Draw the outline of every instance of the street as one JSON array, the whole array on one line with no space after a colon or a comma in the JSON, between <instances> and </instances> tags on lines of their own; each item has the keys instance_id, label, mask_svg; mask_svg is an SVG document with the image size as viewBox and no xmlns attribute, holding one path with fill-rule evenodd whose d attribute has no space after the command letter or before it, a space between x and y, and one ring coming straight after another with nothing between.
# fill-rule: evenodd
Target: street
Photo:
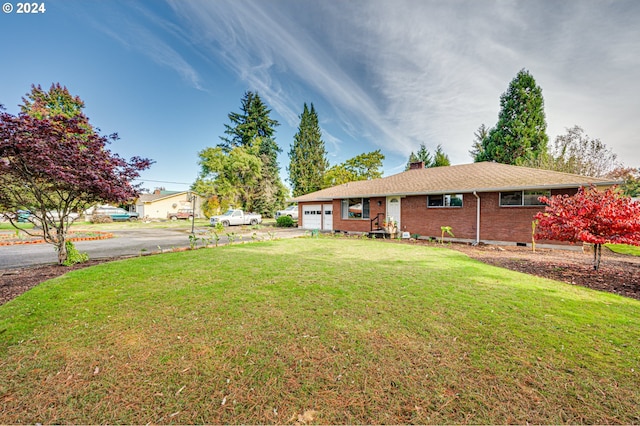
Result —
<instances>
[{"instance_id":1,"label":"street","mask_svg":"<svg viewBox=\"0 0 640 426\"><path fill-rule=\"evenodd\" d=\"M152 229L133 229L109 231L114 234L114 238L102 240L88 241L79 241L74 243L78 251L88 253L90 259L137 255L145 253L165 251L174 248L190 247L190 229L182 228L154 228ZM52 244L37 244L0 246L0 269L7 269L57 263L57 255ZM257 238L267 240L271 238L290 238L304 235L304 230L295 228L265 228L254 232ZM229 232L235 232L239 234L234 241L251 241L254 231L250 231L240 234L239 229L229 228ZM227 235L221 234L218 244L223 245L228 243ZM196 229L196 236L207 236L206 229ZM203 245L203 241L199 241L198 246Z\"/></svg>"}]
</instances>

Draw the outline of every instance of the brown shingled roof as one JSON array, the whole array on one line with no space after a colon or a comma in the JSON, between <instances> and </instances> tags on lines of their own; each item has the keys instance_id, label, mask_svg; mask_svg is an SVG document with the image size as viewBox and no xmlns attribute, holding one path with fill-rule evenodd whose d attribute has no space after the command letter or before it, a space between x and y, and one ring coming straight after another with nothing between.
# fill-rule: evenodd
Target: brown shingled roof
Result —
<instances>
[{"instance_id":1,"label":"brown shingled roof","mask_svg":"<svg viewBox=\"0 0 640 426\"><path fill-rule=\"evenodd\" d=\"M387 177L366 181L358 181L336 186L294 198L292 201L299 202L355 197L366 197L400 195L415 195L445 193L487 192L530 189L575 188L592 184L599 185L607 185L618 184L622 182L552 171L488 162L411 170Z\"/></svg>"}]
</instances>

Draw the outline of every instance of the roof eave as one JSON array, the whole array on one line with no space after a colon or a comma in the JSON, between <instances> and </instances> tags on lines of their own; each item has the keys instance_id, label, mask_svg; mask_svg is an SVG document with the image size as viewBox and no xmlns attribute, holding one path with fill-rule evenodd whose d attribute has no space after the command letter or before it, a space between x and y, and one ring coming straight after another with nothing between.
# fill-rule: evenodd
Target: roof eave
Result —
<instances>
[{"instance_id":1,"label":"roof eave","mask_svg":"<svg viewBox=\"0 0 640 426\"><path fill-rule=\"evenodd\" d=\"M303 200L293 199L289 201L296 202L324 202L336 199L344 199L356 197L361 198L388 197L397 196L401 197L405 196L430 195L448 193L469 193L478 192L482 193L527 190L540 190L563 189L577 188L591 185L600 186L610 186L623 184L619 181L602 181L598 182L590 182L557 184L523 185L499 187L485 187L458 189L443 189L408 192L374 193L367 193L359 194L355 193L350 195L338 195L331 197L321 197Z\"/></svg>"}]
</instances>

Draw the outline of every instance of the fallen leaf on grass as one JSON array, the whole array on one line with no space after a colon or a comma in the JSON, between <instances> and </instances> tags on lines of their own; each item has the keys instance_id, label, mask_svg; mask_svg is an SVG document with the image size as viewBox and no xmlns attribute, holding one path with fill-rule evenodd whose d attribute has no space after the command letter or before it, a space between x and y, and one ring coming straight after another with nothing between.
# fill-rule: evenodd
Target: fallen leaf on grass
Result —
<instances>
[{"instance_id":1,"label":"fallen leaf on grass","mask_svg":"<svg viewBox=\"0 0 640 426\"><path fill-rule=\"evenodd\" d=\"M293 415L287 422L291 422L295 421L294 425L303 425L308 424L314 421L318 413L317 411L313 410L307 410L302 414L298 414L296 420L296 414Z\"/></svg>"}]
</instances>

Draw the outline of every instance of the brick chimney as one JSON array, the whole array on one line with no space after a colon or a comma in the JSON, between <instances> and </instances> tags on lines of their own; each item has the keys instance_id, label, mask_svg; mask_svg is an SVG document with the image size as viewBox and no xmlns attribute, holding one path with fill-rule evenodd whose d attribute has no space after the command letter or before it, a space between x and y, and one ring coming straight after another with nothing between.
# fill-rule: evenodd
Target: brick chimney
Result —
<instances>
[{"instance_id":1,"label":"brick chimney","mask_svg":"<svg viewBox=\"0 0 640 426\"><path fill-rule=\"evenodd\" d=\"M420 161L418 162L411 162L410 165L409 170L422 169L424 168L424 162Z\"/></svg>"}]
</instances>

